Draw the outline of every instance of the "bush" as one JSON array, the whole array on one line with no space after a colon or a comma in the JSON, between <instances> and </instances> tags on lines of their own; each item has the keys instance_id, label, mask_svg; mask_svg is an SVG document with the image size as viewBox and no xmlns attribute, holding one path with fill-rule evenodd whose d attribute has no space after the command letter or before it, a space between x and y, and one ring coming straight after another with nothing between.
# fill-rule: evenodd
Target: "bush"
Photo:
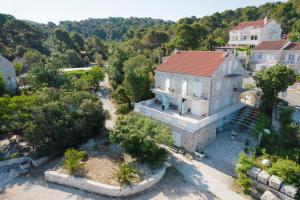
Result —
<instances>
[{"instance_id":1,"label":"bush","mask_svg":"<svg viewBox=\"0 0 300 200\"><path fill-rule=\"evenodd\" d=\"M247 175L243 173L239 173L238 175L238 179L236 181L237 185L241 187L244 191L246 193L248 193L251 186L251 180Z\"/></svg>"},{"instance_id":2,"label":"bush","mask_svg":"<svg viewBox=\"0 0 300 200\"><path fill-rule=\"evenodd\" d=\"M300 165L293 161L285 159L278 159L272 166L269 170L269 173L273 175L273 174L278 176L282 178L285 182L292 184L297 184L295 185L300 186Z\"/></svg>"},{"instance_id":3,"label":"bush","mask_svg":"<svg viewBox=\"0 0 300 200\"><path fill-rule=\"evenodd\" d=\"M170 133L170 129L164 125L162 125L155 121L135 113L131 113L125 116L121 116L118 120L113 131L110 133L109 137L112 143L118 144L126 150L130 154L141 161L146 161L152 164L160 163L166 160L168 153L160 144L171 145L172 143L172 138Z\"/></svg>"},{"instance_id":4,"label":"bush","mask_svg":"<svg viewBox=\"0 0 300 200\"><path fill-rule=\"evenodd\" d=\"M251 169L252 166L254 166L254 162L253 158L249 157L244 153L241 153L239 156L239 157L236 169L237 178L236 182L238 186L239 186L243 189L245 193L248 193L251 186L251 180L246 174L247 171Z\"/></svg>"},{"instance_id":5,"label":"bush","mask_svg":"<svg viewBox=\"0 0 300 200\"><path fill-rule=\"evenodd\" d=\"M131 110L132 112L132 106L130 104L124 103L126 104L120 104L117 106L116 113L119 114L128 114Z\"/></svg>"},{"instance_id":6,"label":"bush","mask_svg":"<svg viewBox=\"0 0 300 200\"><path fill-rule=\"evenodd\" d=\"M83 168L83 163L81 163L82 159L87 155L85 151L78 151L72 148L68 148L64 154L64 159L63 166L67 171L68 169L69 174L73 174Z\"/></svg>"},{"instance_id":7,"label":"bush","mask_svg":"<svg viewBox=\"0 0 300 200\"><path fill-rule=\"evenodd\" d=\"M114 174L119 183L122 185L126 184L130 184L133 180L138 178L139 176L139 172L137 168L131 163L123 163L119 164L117 169L115 170L115 174Z\"/></svg>"}]
</instances>

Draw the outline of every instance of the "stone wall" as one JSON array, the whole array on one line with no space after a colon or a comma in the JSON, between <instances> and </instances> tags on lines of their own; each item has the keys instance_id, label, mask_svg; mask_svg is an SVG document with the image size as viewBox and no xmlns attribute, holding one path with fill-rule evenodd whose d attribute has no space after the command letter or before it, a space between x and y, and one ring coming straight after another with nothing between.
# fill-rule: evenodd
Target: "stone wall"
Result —
<instances>
[{"instance_id":1,"label":"stone wall","mask_svg":"<svg viewBox=\"0 0 300 200\"><path fill-rule=\"evenodd\" d=\"M46 171L45 174L45 179L50 182L58 183L59 184L68 186L94 193L116 197L123 197L135 194L145 190L151 187L160 181L164 175L166 171L166 167L165 165L153 175L149 178L139 183L130 185L131 186L122 187L114 186L96 182L83 178L79 178L54 171Z\"/></svg>"},{"instance_id":2,"label":"stone wall","mask_svg":"<svg viewBox=\"0 0 300 200\"><path fill-rule=\"evenodd\" d=\"M47 157L44 157L40 158L37 160L33 160L32 158L28 157L21 157L19 158L11 159L3 161L0 161L0 167L3 167L11 165L18 164L28 161L30 161L33 166L36 167L40 165L45 163L46 162L51 158Z\"/></svg>"},{"instance_id":3,"label":"stone wall","mask_svg":"<svg viewBox=\"0 0 300 200\"><path fill-rule=\"evenodd\" d=\"M216 138L216 122L214 122L198 130L194 133L192 133L186 130L167 124L171 129L172 132L177 132L181 133L181 147L185 148L187 151L192 152L196 151L197 148L201 149L208 145L211 142Z\"/></svg>"},{"instance_id":4,"label":"stone wall","mask_svg":"<svg viewBox=\"0 0 300 200\"><path fill-rule=\"evenodd\" d=\"M264 191L270 191L276 194L280 199L287 200L292 200L296 197L298 189L298 188L292 185L285 184L279 177L272 175L272 176L267 173L267 172L256 167L252 167L247 173L247 174L252 180L252 182L256 188L257 188Z\"/></svg>"}]
</instances>

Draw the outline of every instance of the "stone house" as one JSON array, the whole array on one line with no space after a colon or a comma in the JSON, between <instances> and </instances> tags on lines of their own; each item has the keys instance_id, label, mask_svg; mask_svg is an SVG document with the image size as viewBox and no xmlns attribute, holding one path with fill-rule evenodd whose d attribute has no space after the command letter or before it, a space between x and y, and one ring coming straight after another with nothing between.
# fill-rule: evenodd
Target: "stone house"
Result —
<instances>
[{"instance_id":1,"label":"stone house","mask_svg":"<svg viewBox=\"0 0 300 200\"><path fill-rule=\"evenodd\" d=\"M292 42L284 40L279 40L281 41L268 41L262 42L253 49L249 60L249 64L252 71L260 71L266 68L276 64L284 64L293 69L296 73L300 74L300 42Z\"/></svg>"},{"instance_id":2,"label":"stone house","mask_svg":"<svg viewBox=\"0 0 300 200\"><path fill-rule=\"evenodd\" d=\"M240 63L234 55L222 52L200 51L174 51L174 53L170 56L160 65L155 69L155 86L150 90L155 94L155 98L135 104L135 111L155 119L170 126L173 136L175 146L182 147L191 152L204 147L216 137L216 129L223 125L223 121L234 112L244 106L240 101L240 94L242 91L242 82L244 70Z\"/></svg>"},{"instance_id":3,"label":"stone house","mask_svg":"<svg viewBox=\"0 0 300 200\"><path fill-rule=\"evenodd\" d=\"M0 54L0 72L3 78L5 85L6 90L10 92L16 92L17 88L18 88L17 85L16 76L13 64L8 60L2 56Z\"/></svg>"}]
</instances>

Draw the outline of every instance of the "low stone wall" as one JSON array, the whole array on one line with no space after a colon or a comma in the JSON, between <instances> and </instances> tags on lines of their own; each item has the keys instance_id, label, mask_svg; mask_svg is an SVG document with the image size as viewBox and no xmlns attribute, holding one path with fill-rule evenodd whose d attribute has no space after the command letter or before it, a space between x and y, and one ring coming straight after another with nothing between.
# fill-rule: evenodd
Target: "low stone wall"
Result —
<instances>
[{"instance_id":1,"label":"low stone wall","mask_svg":"<svg viewBox=\"0 0 300 200\"><path fill-rule=\"evenodd\" d=\"M272 176L267 173L267 172L256 167L252 167L247 173L247 175L251 178L254 185L257 188L264 191L270 191L276 194L280 199L287 200L292 200L296 197L298 190L298 188L292 185L285 184L279 177L272 175Z\"/></svg>"},{"instance_id":2,"label":"low stone wall","mask_svg":"<svg viewBox=\"0 0 300 200\"><path fill-rule=\"evenodd\" d=\"M130 185L131 186L122 187L114 186L96 182L83 178L79 178L54 171L46 171L45 174L45 179L50 182L58 183L59 184L68 186L94 193L116 197L123 197L135 194L145 190L151 187L160 181L164 175L166 171L166 167L165 165L160 169L153 175L149 178L139 183Z\"/></svg>"},{"instance_id":3,"label":"low stone wall","mask_svg":"<svg viewBox=\"0 0 300 200\"><path fill-rule=\"evenodd\" d=\"M49 157L44 157L40 158L37 160L33 160L32 158L28 157L21 157L19 158L11 159L3 161L0 161L0 167L3 167L11 165L18 164L28 161L30 161L34 167L36 167L42 164L43 164L49 160Z\"/></svg>"}]
</instances>

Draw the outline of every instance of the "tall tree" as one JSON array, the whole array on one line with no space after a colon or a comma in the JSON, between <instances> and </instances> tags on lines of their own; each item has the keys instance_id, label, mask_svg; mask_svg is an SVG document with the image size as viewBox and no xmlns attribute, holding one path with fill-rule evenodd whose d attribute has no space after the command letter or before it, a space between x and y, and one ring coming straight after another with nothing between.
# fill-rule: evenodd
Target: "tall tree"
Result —
<instances>
[{"instance_id":1,"label":"tall tree","mask_svg":"<svg viewBox=\"0 0 300 200\"><path fill-rule=\"evenodd\" d=\"M277 105L278 101L278 93L286 91L288 87L289 86L295 83L296 79L296 76L293 70L283 65L278 64L278 65L273 66L264 70L260 72L259 73L258 71L254 77L255 82L256 80L256 85L261 89L263 94L262 97L262 107L265 111L270 113L274 107L275 106Z\"/></svg>"}]
</instances>

